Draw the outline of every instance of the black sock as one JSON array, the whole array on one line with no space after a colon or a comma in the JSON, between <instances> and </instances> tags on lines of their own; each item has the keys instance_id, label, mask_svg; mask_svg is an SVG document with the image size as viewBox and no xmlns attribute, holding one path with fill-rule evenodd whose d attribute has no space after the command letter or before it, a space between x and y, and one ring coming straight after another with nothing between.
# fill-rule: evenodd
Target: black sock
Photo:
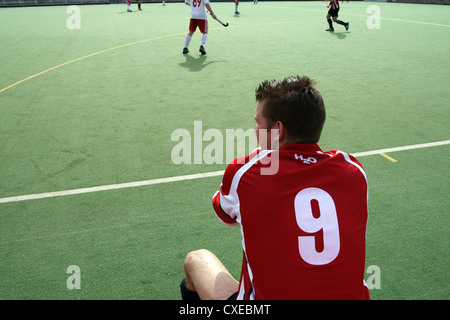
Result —
<instances>
[{"instance_id":1,"label":"black sock","mask_svg":"<svg viewBox=\"0 0 450 320\"><path fill-rule=\"evenodd\" d=\"M346 23L340 20L337 20L336 23L340 24L345 26Z\"/></svg>"},{"instance_id":2,"label":"black sock","mask_svg":"<svg viewBox=\"0 0 450 320\"><path fill-rule=\"evenodd\" d=\"M185 279L183 279L180 285L182 299L185 300L201 300L197 292L192 291L188 289L187 288L185 284Z\"/></svg>"},{"instance_id":3,"label":"black sock","mask_svg":"<svg viewBox=\"0 0 450 320\"><path fill-rule=\"evenodd\" d=\"M327 21L329 25L330 28L333 29L332 20L331 19L327 19Z\"/></svg>"}]
</instances>

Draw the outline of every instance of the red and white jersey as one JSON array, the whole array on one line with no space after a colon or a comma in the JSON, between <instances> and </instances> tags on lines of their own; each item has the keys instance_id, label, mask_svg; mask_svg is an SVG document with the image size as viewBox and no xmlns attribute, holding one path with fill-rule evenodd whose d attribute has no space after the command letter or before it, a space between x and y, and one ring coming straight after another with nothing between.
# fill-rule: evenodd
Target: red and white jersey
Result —
<instances>
[{"instance_id":1,"label":"red and white jersey","mask_svg":"<svg viewBox=\"0 0 450 320\"><path fill-rule=\"evenodd\" d=\"M287 143L278 150L259 150L248 156L237 159L227 167L219 191L213 196L213 207L218 218L226 225L240 225L242 235L243 257L238 299L369 299L369 291L364 281L366 228L368 215L368 188L366 174L360 163L352 156L340 151L323 152L317 144L295 144Z\"/></svg>"},{"instance_id":2,"label":"red and white jersey","mask_svg":"<svg viewBox=\"0 0 450 320\"><path fill-rule=\"evenodd\" d=\"M339 9L339 1L337 0L330 0L330 3L329 4L331 9Z\"/></svg>"},{"instance_id":3,"label":"red and white jersey","mask_svg":"<svg viewBox=\"0 0 450 320\"><path fill-rule=\"evenodd\" d=\"M210 3L210 0L185 0L185 3L190 3L191 9L191 19L196 19L207 20L207 16L205 6L205 4Z\"/></svg>"}]
</instances>

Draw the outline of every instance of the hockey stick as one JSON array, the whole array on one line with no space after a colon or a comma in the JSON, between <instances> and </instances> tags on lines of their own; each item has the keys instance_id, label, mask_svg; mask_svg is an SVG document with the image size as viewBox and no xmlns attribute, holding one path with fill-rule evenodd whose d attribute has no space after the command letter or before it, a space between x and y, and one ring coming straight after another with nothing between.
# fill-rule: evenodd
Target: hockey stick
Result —
<instances>
[{"instance_id":1,"label":"hockey stick","mask_svg":"<svg viewBox=\"0 0 450 320\"><path fill-rule=\"evenodd\" d=\"M216 20L225 27L228 27L229 23L226 23L222 22L218 17Z\"/></svg>"}]
</instances>

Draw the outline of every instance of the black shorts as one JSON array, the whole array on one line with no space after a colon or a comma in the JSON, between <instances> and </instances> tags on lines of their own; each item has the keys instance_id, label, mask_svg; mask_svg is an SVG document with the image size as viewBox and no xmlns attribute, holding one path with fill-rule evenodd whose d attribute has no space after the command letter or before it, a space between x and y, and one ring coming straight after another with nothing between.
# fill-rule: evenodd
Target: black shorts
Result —
<instances>
[{"instance_id":1,"label":"black shorts","mask_svg":"<svg viewBox=\"0 0 450 320\"><path fill-rule=\"evenodd\" d=\"M238 292L235 292L234 294L230 296L227 300L237 300L237 298Z\"/></svg>"},{"instance_id":2,"label":"black shorts","mask_svg":"<svg viewBox=\"0 0 450 320\"><path fill-rule=\"evenodd\" d=\"M335 17L337 18L338 16L339 8L335 9L329 9L328 14L329 15L334 18Z\"/></svg>"}]
</instances>

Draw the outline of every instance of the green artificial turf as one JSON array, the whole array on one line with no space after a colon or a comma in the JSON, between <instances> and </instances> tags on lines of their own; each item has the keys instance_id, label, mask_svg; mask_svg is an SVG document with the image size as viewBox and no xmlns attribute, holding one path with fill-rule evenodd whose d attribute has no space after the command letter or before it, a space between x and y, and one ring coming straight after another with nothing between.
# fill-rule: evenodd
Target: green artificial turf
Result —
<instances>
[{"instance_id":1,"label":"green artificial turf","mask_svg":"<svg viewBox=\"0 0 450 320\"><path fill-rule=\"evenodd\" d=\"M80 29L68 29L66 22L70 16L65 7L0 8L0 198L225 170L226 160L213 164L174 164L170 154L177 143L171 139L174 131L185 128L194 140L194 121L202 121L202 134L207 130L249 129L254 126L254 89L263 80L301 74L317 80L327 108L327 118L320 144L324 150L338 149L352 153L448 140L450 136L448 82L450 33L449 8L445 6L363 2L341 3L340 19L351 22L349 31L335 24L335 33L327 32L325 2L259 1L258 5L241 1L240 16L234 16L234 3L211 3L220 19L231 24L225 28L210 18L206 57L199 54L200 33L193 35L188 56L181 54L189 20L189 8L182 3L144 4L143 11L126 13L126 5L81 5ZM222 179L219 175L206 178L35 200L0 203L0 299L179 299L179 284L183 276L183 259L190 250L206 248L214 252L235 277L239 276L242 252L239 228L227 228L212 214L211 199ZM369 179L369 224L367 232L367 266L377 265L381 272L381 288L369 290L373 299L446 299L450 297L448 269L449 146L441 146L388 153L397 163L378 155L360 157ZM69 265L78 265L81 271L81 290L68 290L67 283ZM375 4L381 11L380 29L368 29L368 8ZM202 150L211 142L203 141Z\"/></svg>"}]
</instances>

